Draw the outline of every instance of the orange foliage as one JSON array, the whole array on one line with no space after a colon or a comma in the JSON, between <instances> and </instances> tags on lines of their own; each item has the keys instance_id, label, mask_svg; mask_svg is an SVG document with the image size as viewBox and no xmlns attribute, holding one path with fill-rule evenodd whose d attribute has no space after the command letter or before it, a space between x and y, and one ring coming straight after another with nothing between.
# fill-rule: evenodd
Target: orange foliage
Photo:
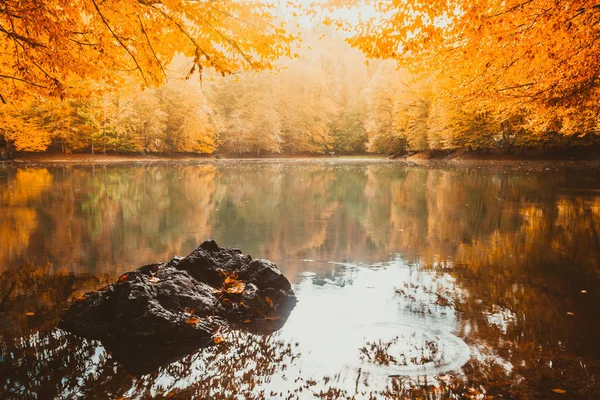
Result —
<instances>
[{"instance_id":1,"label":"orange foliage","mask_svg":"<svg viewBox=\"0 0 600 400\"><path fill-rule=\"evenodd\" d=\"M600 71L600 43L596 39L600 31L600 1L568 0L557 2L549 2L542 0L488 0L484 1L464 0L393 1L331 0L330 4L336 6L371 6L379 17L352 27L357 33L348 41L372 58L393 59L415 71L426 72L451 81L451 90L440 95L466 103L475 108L498 112L504 118L524 114L528 116L528 129L540 131L552 130L570 134L596 130L600 93L597 76Z\"/></svg>"},{"instance_id":2,"label":"orange foliage","mask_svg":"<svg viewBox=\"0 0 600 400\"><path fill-rule=\"evenodd\" d=\"M163 82L166 76L165 68L178 53L193 59L193 65L188 71L188 76L201 71L205 67L211 67L224 75L244 69L261 70L271 68L274 60L290 52L289 46L294 37L287 34L271 13L273 5L258 1L214 1L88 0L75 1L51 0L41 2L36 0L1 2L0 11L0 98L3 102L26 93L35 93L60 97L86 96L91 91L99 91L123 83L125 75L134 76L145 87ZM117 71L129 71L124 74Z\"/></svg>"}]
</instances>

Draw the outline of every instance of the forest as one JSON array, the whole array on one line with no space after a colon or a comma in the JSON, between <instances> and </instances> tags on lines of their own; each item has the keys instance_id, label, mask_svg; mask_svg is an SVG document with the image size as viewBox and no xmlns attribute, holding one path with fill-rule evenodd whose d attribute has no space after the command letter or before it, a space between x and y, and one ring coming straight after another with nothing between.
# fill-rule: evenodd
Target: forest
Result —
<instances>
[{"instance_id":1,"label":"forest","mask_svg":"<svg viewBox=\"0 0 600 400\"><path fill-rule=\"evenodd\" d=\"M177 153L285 154L362 153L398 153L407 150L479 148L548 145L554 143L596 143L598 128L598 45L600 2L572 0L552 4L539 0L484 1L456 0L402 2L334 0L312 4L300 1L114 1L0 1L0 145L5 153L26 152L170 154Z\"/></svg>"}]
</instances>

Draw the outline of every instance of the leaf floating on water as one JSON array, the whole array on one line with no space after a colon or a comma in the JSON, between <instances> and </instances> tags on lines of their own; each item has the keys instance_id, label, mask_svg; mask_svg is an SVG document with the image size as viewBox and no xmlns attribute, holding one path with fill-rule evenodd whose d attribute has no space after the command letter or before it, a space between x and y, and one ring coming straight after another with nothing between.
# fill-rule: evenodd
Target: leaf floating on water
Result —
<instances>
[{"instance_id":1,"label":"leaf floating on water","mask_svg":"<svg viewBox=\"0 0 600 400\"><path fill-rule=\"evenodd\" d=\"M128 280L128 274L125 274L121 276L118 280L118 282L123 282Z\"/></svg>"},{"instance_id":2,"label":"leaf floating on water","mask_svg":"<svg viewBox=\"0 0 600 400\"><path fill-rule=\"evenodd\" d=\"M33 312L27 312L26 315L29 316L35 316L35 313Z\"/></svg>"},{"instance_id":3,"label":"leaf floating on water","mask_svg":"<svg viewBox=\"0 0 600 400\"><path fill-rule=\"evenodd\" d=\"M214 343L217 344L221 343L224 340L222 336L214 336L213 339Z\"/></svg>"},{"instance_id":4,"label":"leaf floating on water","mask_svg":"<svg viewBox=\"0 0 600 400\"><path fill-rule=\"evenodd\" d=\"M148 279L148 280L150 283L155 284L161 281L160 280L158 277L153 276L149 278Z\"/></svg>"},{"instance_id":5,"label":"leaf floating on water","mask_svg":"<svg viewBox=\"0 0 600 400\"><path fill-rule=\"evenodd\" d=\"M194 315L192 315L187 319L186 323L190 325L196 325L200 322L200 318Z\"/></svg>"},{"instance_id":6,"label":"leaf floating on water","mask_svg":"<svg viewBox=\"0 0 600 400\"><path fill-rule=\"evenodd\" d=\"M551 390L555 393L561 394L565 394L567 391L563 389L557 388Z\"/></svg>"},{"instance_id":7,"label":"leaf floating on water","mask_svg":"<svg viewBox=\"0 0 600 400\"><path fill-rule=\"evenodd\" d=\"M575 313L573 312L567 312L567 315L570 316L575 316Z\"/></svg>"},{"instance_id":8,"label":"leaf floating on water","mask_svg":"<svg viewBox=\"0 0 600 400\"><path fill-rule=\"evenodd\" d=\"M272 309L274 306L272 301L269 297L265 297L265 301Z\"/></svg>"},{"instance_id":9,"label":"leaf floating on water","mask_svg":"<svg viewBox=\"0 0 600 400\"><path fill-rule=\"evenodd\" d=\"M243 321L243 323L248 324L252 323L252 320L251 319L247 319Z\"/></svg>"},{"instance_id":10,"label":"leaf floating on water","mask_svg":"<svg viewBox=\"0 0 600 400\"><path fill-rule=\"evenodd\" d=\"M588 293L587 290L581 290L582 295L583 294L587 294Z\"/></svg>"}]
</instances>

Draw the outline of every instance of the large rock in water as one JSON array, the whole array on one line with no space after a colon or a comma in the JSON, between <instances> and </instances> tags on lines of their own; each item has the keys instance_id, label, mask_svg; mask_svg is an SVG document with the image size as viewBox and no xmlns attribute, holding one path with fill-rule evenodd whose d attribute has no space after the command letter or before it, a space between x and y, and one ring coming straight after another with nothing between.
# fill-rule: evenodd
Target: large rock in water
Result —
<instances>
[{"instance_id":1,"label":"large rock in water","mask_svg":"<svg viewBox=\"0 0 600 400\"><path fill-rule=\"evenodd\" d=\"M237 249L219 247L216 242L209 239L185 258L175 258L165 263L148 265L122 275L117 282L97 291L91 292L79 298L66 312L58 327L85 338L99 340L112 352L114 356L133 372L148 372L160 365L178 358L198 348L212 345L219 342L221 333L228 329L241 329L256 333L271 333L282 327L296 303L296 298L289 282L272 262L261 259L254 260Z\"/></svg>"}]
</instances>

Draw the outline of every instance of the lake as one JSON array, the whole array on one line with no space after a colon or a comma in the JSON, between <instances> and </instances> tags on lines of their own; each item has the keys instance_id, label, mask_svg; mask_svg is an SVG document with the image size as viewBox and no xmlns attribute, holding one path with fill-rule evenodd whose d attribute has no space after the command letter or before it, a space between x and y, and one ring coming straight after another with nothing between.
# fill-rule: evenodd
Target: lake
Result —
<instances>
[{"instance_id":1,"label":"lake","mask_svg":"<svg viewBox=\"0 0 600 400\"><path fill-rule=\"evenodd\" d=\"M566 163L413 163L367 159L249 161L223 160L189 163L142 163L103 165L0 165L0 398L237 398L436 398L600 399L600 167L596 164ZM292 283L300 301L282 329L268 337L231 331L219 345L195 352L148 375L132 375L98 342L82 339L55 328L73 298L117 279L123 273L146 264L186 255L207 238L275 262Z\"/></svg>"}]
</instances>

